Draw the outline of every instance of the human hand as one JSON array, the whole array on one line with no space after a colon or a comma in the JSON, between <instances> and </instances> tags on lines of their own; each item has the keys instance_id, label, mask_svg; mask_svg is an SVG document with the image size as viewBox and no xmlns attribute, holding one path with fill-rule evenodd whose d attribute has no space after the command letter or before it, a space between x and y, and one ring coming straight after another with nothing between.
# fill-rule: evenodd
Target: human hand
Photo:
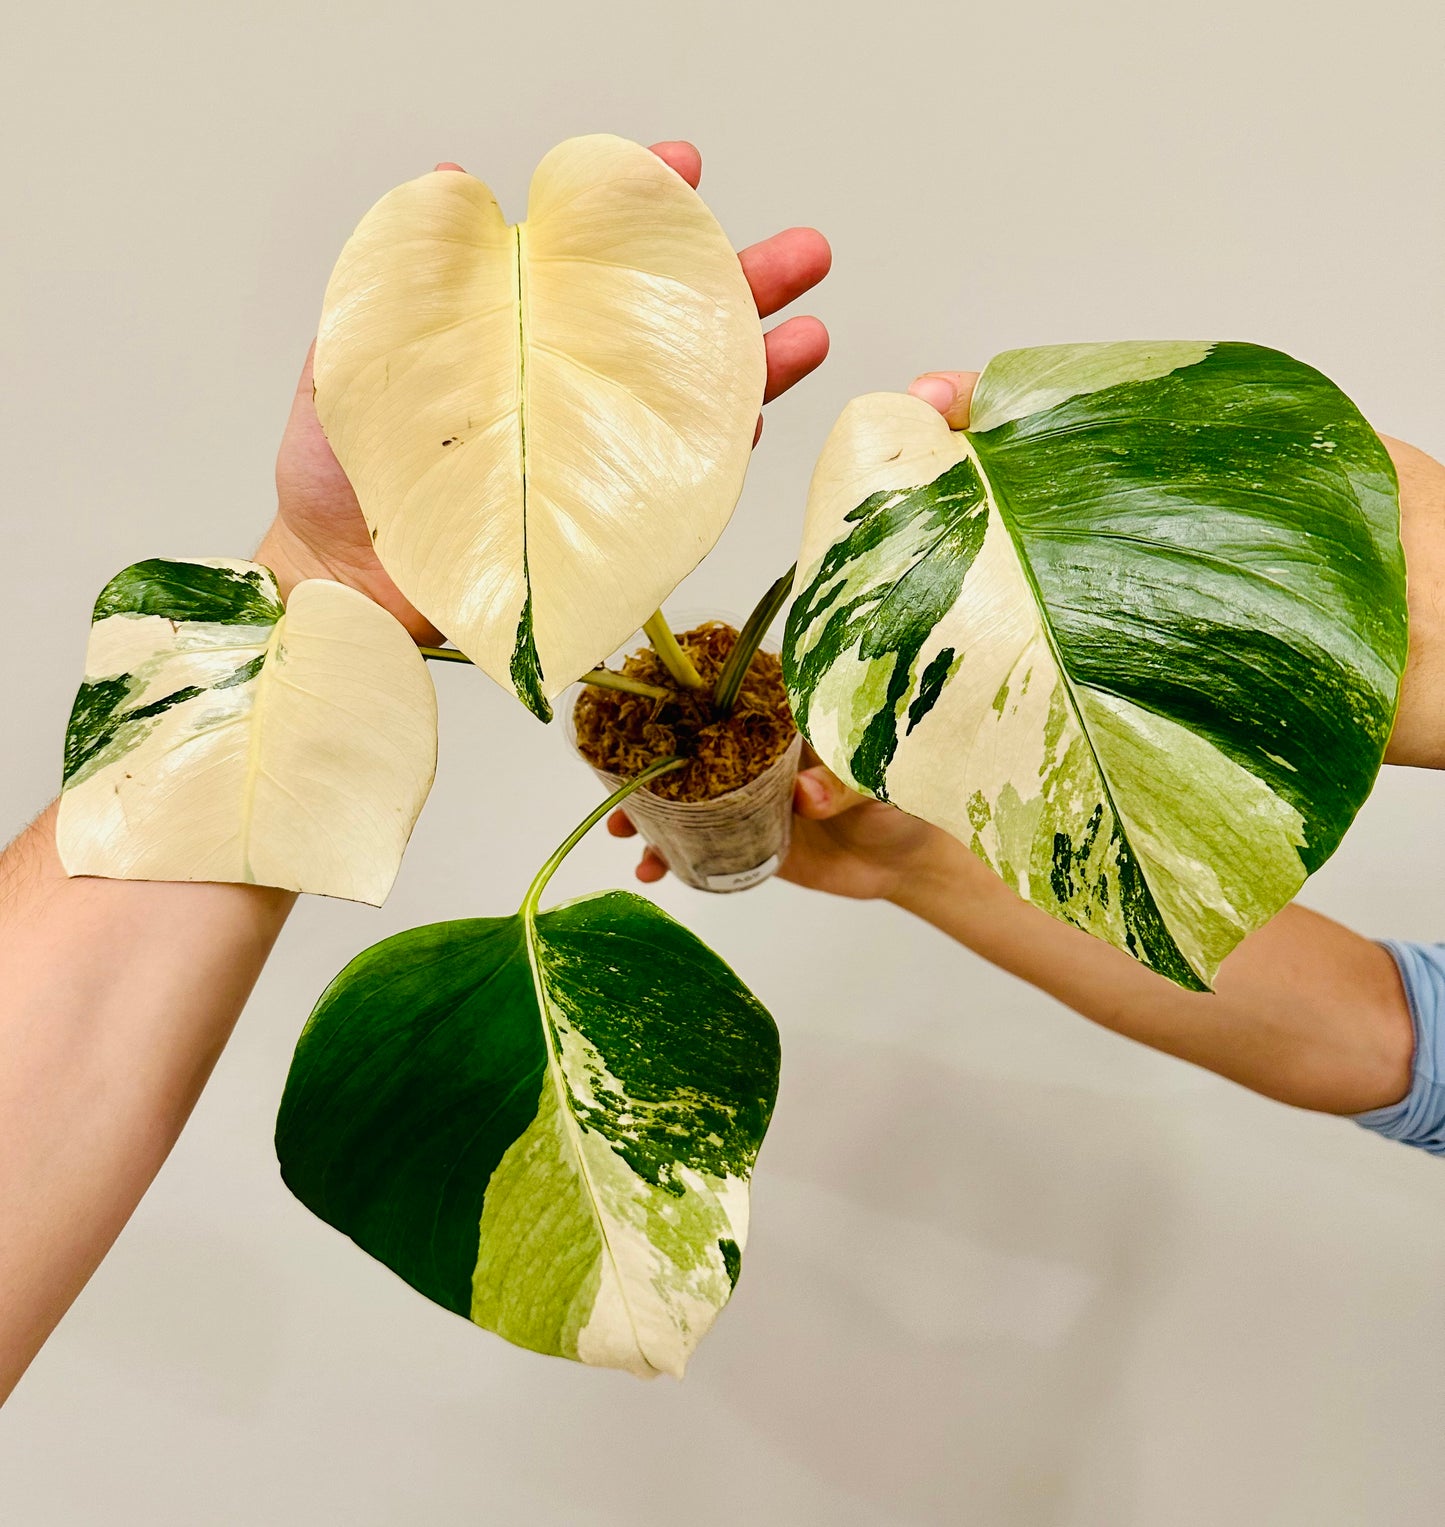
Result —
<instances>
[{"instance_id":1,"label":"human hand","mask_svg":"<svg viewBox=\"0 0 1445 1527\"><path fill-rule=\"evenodd\" d=\"M313 401L313 345L303 365L276 464L277 514L255 557L275 573L284 598L300 579L322 576L357 588L393 614L418 642L437 643L443 636L407 601L378 562L357 499L322 430ZM762 319L770 316L816 286L828 272L832 256L826 240L814 229L797 227L786 230L743 250L739 257ZM815 317L798 316L784 321L765 336L767 370L764 403L771 401L815 369L828 354L827 328ZM702 162L697 150L685 141L654 144L652 151L696 189ZM460 170L460 166L444 161L437 170Z\"/></svg>"},{"instance_id":2,"label":"human hand","mask_svg":"<svg viewBox=\"0 0 1445 1527\"><path fill-rule=\"evenodd\" d=\"M810 751L795 785L791 847L779 874L783 879L813 889L858 900L895 897L932 856L942 831L891 806L855 793L835 777ZM654 848L646 847L635 872L638 879L648 884L664 878L668 866ZM620 807L608 819L608 830L614 837L631 838L637 831Z\"/></svg>"}]
</instances>

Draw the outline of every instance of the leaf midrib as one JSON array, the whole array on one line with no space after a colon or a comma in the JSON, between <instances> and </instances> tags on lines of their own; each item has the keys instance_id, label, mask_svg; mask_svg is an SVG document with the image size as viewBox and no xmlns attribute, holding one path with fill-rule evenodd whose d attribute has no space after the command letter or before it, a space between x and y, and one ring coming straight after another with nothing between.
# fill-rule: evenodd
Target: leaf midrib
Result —
<instances>
[{"instance_id":1,"label":"leaf midrib","mask_svg":"<svg viewBox=\"0 0 1445 1527\"><path fill-rule=\"evenodd\" d=\"M1006 500L996 487L981 457L976 440L968 430L958 431L981 480L987 500L997 510L1000 522L1008 535L1017 560L1032 595L1040 624L1081 735L1088 747L1101 783L1104 795L1122 838L1135 858L1140 876L1159 916L1160 922L1183 961L1198 979L1204 979L1183 950L1166 920L1143 860L1133 849L1125 819L1116 803L1110 779L1096 748L1080 704L1073 679L1066 665L1049 617L1049 612L1027 553L1011 520Z\"/></svg>"},{"instance_id":2,"label":"leaf midrib","mask_svg":"<svg viewBox=\"0 0 1445 1527\"><path fill-rule=\"evenodd\" d=\"M524 251L525 219L513 225L517 350L516 372L518 441L522 528L522 565L524 589L523 611L531 605L531 592L528 552L529 482L527 345L528 322L527 317L526 256Z\"/></svg>"},{"instance_id":3,"label":"leaf midrib","mask_svg":"<svg viewBox=\"0 0 1445 1527\"><path fill-rule=\"evenodd\" d=\"M549 1017L546 983L542 971L535 909L526 903L521 910L530 972L548 1060L548 1078L556 1091L559 1109L564 1118L567 1137L573 1151L607 1261L611 1268L629 1323L635 1348L648 1368L656 1371L640 1339L623 1278L610 1242L605 1221L581 1143L580 1128L570 1105L570 1093L557 1048L555 1032Z\"/></svg>"}]
</instances>

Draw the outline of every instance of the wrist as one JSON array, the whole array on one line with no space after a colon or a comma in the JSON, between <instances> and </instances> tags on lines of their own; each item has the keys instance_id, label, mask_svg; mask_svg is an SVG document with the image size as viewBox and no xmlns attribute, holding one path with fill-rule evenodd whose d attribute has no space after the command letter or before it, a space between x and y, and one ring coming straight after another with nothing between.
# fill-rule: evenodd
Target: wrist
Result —
<instances>
[{"instance_id":1,"label":"wrist","mask_svg":"<svg viewBox=\"0 0 1445 1527\"><path fill-rule=\"evenodd\" d=\"M443 635L410 605L386 576L367 547L367 565L347 558L344 547L340 556L329 558L318 553L312 544L296 533L279 513L265 534L252 559L272 571L284 604L297 584L309 579L326 579L356 590L391 615L417 644L435 645L444 641Z\"/></svg>"},{"instance_id":2,"label":"wrist","mask_svg":"<svg viewBox=\"0 0 1445 1527\"><path fill-rule=\"evenodd\" d=\"M335 581L343 581L278 517L271 524L253 555L252 560L269 569L275 578L283 603L288 600L293 589L298 583L311 578L329 578Z\"/></svg>"},{"instance_id":3,"label":"wrist","mask_svg":"<svg viewBox=\"0 0 1445 1527\"><path fill-rule=\"evenodd\" d=\"M968 848L942 829L931 827L917 849L899 870L895 885L883 898L902 909L931 922L935 921L941 908L956 903L976 874L990 875L988 868Z\"/></svg>"}]
</instances>

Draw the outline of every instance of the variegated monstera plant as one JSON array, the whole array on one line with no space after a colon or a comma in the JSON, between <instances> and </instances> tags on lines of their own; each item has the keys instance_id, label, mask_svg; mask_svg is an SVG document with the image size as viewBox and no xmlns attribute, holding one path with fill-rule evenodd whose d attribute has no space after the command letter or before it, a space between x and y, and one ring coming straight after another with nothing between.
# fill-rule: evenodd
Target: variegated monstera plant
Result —
<instances>
[{"instance_id":1,"label":"variegated monstera plant","mask_svg":"<svg viewBox=\"0 0 1445 1527\"><path fill-rule=\"evenodd\" d=\"M842 778L956 833L1029 900L1117 944L1175 982L1205 988L1224 953L1286 901L1333 848L1371 785L1391 723L1406 640L1393 471L1379 443L1345 397L1309 367L1249 345L1115 344L1009 352L983 373L969 431L952 431L918 399L877 394L849 405L818 462L783 659L798 723ZM695 192L638 146L605 136L563 143L537 169L527 220L509 227L483 184L453 171L421 177L382 199L348 242L327 292L316 359L316 408L365 513L381 563L415 606L544 720L559 691L595 667L640 627L667 643L657 606L717 540L738 498L764 382L761 328L734 253ZM528 1348L643 1373L679 1373L734 1288L748 1225L748 1183L776 1095L779 1053L773 1020L718 956L644 898L614 891L543 910L548 877L613 801L594 811L545 863L513 916L437 923L390 938L356 958L325 991L299 1040L275 1135L284 1178L305 1204L438 1303ZM71 873L262 883L380 902L432 780L436 707L422 658L398 625L360 595L323 581L298 585L284 611L268 571L251 563L151 561L126 570L103 591L68 738L58 841ZM760 605L759 628L787 595L784 581Z\"/></svg>"}]
</instances>

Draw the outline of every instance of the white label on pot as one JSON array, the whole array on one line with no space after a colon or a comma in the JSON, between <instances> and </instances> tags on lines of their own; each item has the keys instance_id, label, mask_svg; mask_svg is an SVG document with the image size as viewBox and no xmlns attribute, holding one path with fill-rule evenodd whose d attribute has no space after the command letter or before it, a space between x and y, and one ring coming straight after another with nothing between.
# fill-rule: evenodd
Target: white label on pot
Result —
<instances>
[{"instance_id":1,"label":"white label on pot","mask_svg":"<svg viewBox=\"0 0 1445 1527\"><path fill-rule=\"evenodd\" d=\"M772 875L778 869L779 857L775 854L760 864L748 870L720 875L709 875L705 877L708 889L715 891L736 891L750 888Z\"/></svg>"}]
</instances>

